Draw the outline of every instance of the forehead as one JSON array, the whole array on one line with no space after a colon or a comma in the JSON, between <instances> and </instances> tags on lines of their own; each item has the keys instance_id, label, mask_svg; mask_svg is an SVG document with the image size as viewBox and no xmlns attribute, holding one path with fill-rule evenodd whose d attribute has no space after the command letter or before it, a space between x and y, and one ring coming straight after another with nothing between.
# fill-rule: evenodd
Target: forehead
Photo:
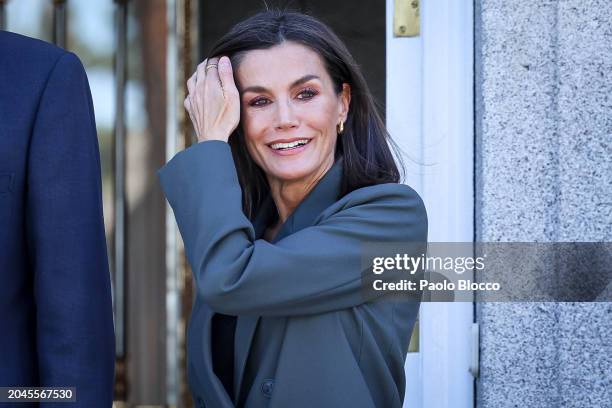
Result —
<instances>
[{"instance_id":1,"label":"forehead","mask_svg":"<svg viewBox=\"0 0 612 408\"><path fill-rule=\"evenodd\" d=\"M294 81L306 75L311 74L319 76L322 82L327 83L332 82L326 70L322 59L319 54L306 46L288 41L267 49L247 51L236 70L236 76L241 87L253 86L274 87L288 85Z\"/></svg>"}]
</instances>

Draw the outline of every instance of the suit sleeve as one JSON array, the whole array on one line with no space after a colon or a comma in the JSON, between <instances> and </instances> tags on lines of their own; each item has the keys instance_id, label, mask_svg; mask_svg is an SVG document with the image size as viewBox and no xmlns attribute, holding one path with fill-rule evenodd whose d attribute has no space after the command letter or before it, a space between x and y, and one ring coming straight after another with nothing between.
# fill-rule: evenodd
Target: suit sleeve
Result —
<instances>
[{"instance_id":1,"label":"suit sleeve","mask_svg":"<svg viewBox=\"0 0 612 408\"><path fill-rule=\"evenodd\" d=\"M232 315L300 315L326 312L356 306L369 300L362 295L362 245L368 242L426 242L427 220L423 204L419 196L409 187L395 184L380 185L357 190L342 208L311 226L294 233L274 243L255 238L254 228L243 212L241 206L241 191L229 145L220 141L204 141L176 155L160 172L162 186L173 210L184 241L187 255L193 270L199 295L217 312Z\"/></svg>"},{"instance_id":2,"label":"suit sleeve","mask_svg":"<svg viewBox=\"0 0 612 408\"><path fill-rule=\"evenodd\" d=\"M74 54L67 53L59 58L48 79L40 100L29 148L26 220L30 261L34 274L34 287L37 315L37 344L40 386L76 387L76 407L111 407L114 373L114 335L110 284L102 210L100 160L92 101L86 75L81 63Z\"/></svg>"}]
</instances>

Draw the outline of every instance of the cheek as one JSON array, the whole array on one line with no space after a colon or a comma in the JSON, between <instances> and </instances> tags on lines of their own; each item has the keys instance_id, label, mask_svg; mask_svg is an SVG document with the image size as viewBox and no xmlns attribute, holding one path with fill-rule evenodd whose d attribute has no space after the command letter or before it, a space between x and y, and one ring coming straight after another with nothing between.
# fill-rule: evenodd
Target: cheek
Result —
<instances>
[{"instance_id":1,"label":"cheek","mask_svg":"<svg viewBox=\"0 0 612 408\"><path fill-rule=\"evenodd\" d=\"M264 137L264 132L267 126L268 120L266 117L259 112L252 113L250 112L244 112L241 118L242 126L245 137L247 139L253 144L260 140Z\"/></svg>"},{"instance_id":2,"label":"cheek","mask_svg":"<svg viewBox=\"0 0 612 408\"><path fill-rule=\"evenodd\" d=\"M337 118L336 109L336 105L330 101L324 101L326 102L307 107L304 111L305 117L308 117L310 123L315 127L321 130L325 130L328 135L331 131L335 136L335 129Z\"/></svg>"},{"instance_id":3,"label":"cheek","mask_svg":"<svg viewBox=\"0 0 612 408\"><path fill-rule=\"evenodd\" d=\"M250 156L259 164L259 162L258 158L260 154L258 154L256 141L253 137L251 133L247 132L243 127L244 140L246 147L247 150Z\"/></svg>"},{"instance_id":4,"label":"cheek","mask_svg":"<svg viewBox=\"0 0 612 408\"><path fill-rule=\"evenodd\" d=\"M337 136L335 132L335 130L333 133L329 135L327 144L328 146L329 152L331 152L335 151L337 142Z\"/></svg>"},{"instance_id":5,"label":"cheek","mask_svg":"<svg viewBox=\"0 0 612 408\"><path fill-rule=\"evenodd\" d=\"M250 136L246 133L244 133L244 139L247 150L252 157L254 156L254 143Z\"/></svg>"},{"instance_id":6,"label":"cheek","mask_svg":"<svg viewBox=\"0 0 612 408\"><path fill-rule=\"evenodd\" d=\"M263 147L258 143L258 140L262 140L263 133L258 126L258 121L248 117L243 116L241 120L242 124L242 130L244 137L244 141L248 152L251 157L257 164L261 166L260 159L261 153L257 151Z\"/></svg>"}]
</instances>

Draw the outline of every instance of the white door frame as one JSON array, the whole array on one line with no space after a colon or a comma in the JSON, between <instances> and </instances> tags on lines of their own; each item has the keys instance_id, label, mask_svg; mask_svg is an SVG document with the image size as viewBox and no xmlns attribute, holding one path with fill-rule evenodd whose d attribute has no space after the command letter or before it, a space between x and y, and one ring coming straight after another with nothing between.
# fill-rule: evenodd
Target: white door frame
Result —
<instances>
[{"instance_id":1,"label":"white door frame","mask_svg":"<svg viewBox=\"0 0 612 408\"><path fill-rule=\"evenodd\" d=\"M393 37L393 14L394 0L386 0L386 64L387 68L386 101L387 126L391 135L405 153L406 181L423 197L428 213L430 242L471 242L473 238L473 214L474 202L473 179L473 71L473 3L469 0L432 0L420 2L420 35L416 37ZM472 356L473 303L460 303L424 302L421 307L419 321L420 326L419 353L408 353L405 369L407 380L404 408L472 408L474 404L474 379L469 370Z\"/></svg>"}]
</instances>

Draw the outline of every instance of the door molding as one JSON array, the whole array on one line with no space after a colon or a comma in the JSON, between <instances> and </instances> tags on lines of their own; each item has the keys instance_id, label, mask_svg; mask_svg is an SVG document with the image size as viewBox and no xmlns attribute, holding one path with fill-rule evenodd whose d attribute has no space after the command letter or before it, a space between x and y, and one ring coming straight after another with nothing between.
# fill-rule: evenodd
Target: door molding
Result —
<instances>
[{"instance_id":1,"label":"door molding","mask_svg":"<svg viewBox=\"0 0 612 408\"><path fill-rule=\"evenodd\" d=\"M386 114L388 130L403 151L407 171L405 182L415 189L424 200L428 213L430 242L472 242L474 237L474 169L473 83L474 79L473 56L473 3L467 0L420 1L420 35L416 37L393 37L393 0L386 0L387 19L386 34L387 57ZM472 326L474 315L472 303L424 302L421 306L419 319L420 331L420 352L408 354L405 367L407 380L404 406L412 408L470 408L474 406L474 378L469 372L472 353Z\"/></svg>"}]
</instances>

